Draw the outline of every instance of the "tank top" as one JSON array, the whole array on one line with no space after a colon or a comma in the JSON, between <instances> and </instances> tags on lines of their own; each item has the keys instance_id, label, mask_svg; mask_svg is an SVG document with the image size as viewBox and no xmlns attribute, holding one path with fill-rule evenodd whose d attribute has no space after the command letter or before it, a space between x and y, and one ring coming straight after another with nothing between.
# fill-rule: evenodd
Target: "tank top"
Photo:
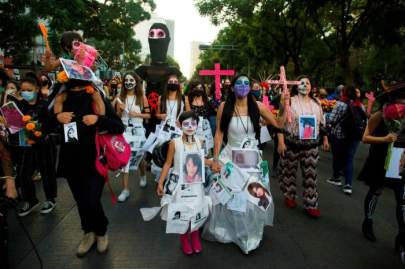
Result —
<instances>
[{"instance_id":1,"label":"tank top","mask_svg":"<svg viewBox=\"0 0 405 269\"><path fill-rule=\"evenodd\" d=\"M129 95L126 97L125 104L125 109L122 114L122 119L125 125L128 121L130 118L133 124L142 124L143 122L143 118L137 117L129 117L129 112L140 113L142 112L142 110L140 106L136 104L136 96L134 95Z\"/></svg>"},{"instance_id":2,"label":"tank top","mask_svg":"<svg viewBox=\"0 0 405 269\"><path fill-rule=\"evenodd\" d=\"M228 140L227 145L231 146L232 147L239 147L244 139L248 137L255 139L256 135L253 124L249 116L233 116L229 125L228 130Z\"/></svg>"}]
</instances>

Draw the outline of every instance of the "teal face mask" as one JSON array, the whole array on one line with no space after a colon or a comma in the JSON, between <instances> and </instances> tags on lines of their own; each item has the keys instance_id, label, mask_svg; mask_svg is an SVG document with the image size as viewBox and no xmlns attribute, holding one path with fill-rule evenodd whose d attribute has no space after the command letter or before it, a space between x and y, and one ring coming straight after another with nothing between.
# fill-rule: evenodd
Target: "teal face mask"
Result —
<instances>
[{"instance_id":1,"label":"teal face mask","mask_svg":"<svg viewBox=\"0 0 405 269\"><path fill-rule=\"evenodd\" d=\"M37 93L32 91L22 91L21 93L21 97L28 102L34 101L37 96Z\"/></svg>"}]
</instances>

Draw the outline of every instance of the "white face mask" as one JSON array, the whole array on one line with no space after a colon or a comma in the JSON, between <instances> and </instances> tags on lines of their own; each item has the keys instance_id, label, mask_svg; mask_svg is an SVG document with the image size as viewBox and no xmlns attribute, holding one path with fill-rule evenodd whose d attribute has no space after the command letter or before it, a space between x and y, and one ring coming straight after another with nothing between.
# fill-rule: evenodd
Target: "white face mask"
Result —
<instances>
[{"instance_id":1,"label":"white face mask","mask_svg":"<svg viewBox=\"0 0 405 269\"><path fill-rule=\"evenodd\" d=\"M194 119L190 118L185 120L182 122L182 130L185 135L189 136L193 136L196 132L198 125L197 121Z\"/></svg>"},{"instance_id":2,"label":"white face mask","mask_svg":"<svg viewBox=\"0 0 405 269\"><path fill-rule=\"evenodd\" d=\"M125 78L124 84L126 89L128 90L132 90L134 89L136 85L136 81L134 77L131 75L127 75Z\"/></svg>"},{"instance_id":3,"label":"white face mask","mask_svg":"<svg viewBox=\"0 0 405 269\"><path fill-rule=\"evenodd\" d=\"M298 92L303 95L307 95L311 88L311 87L308 80L306 79L302 79L301 78L300 83L298 86Z\"/></svg>"},{"instance_id":4,"label":"white face mask","mask_svg":"<svg viewBox=\"0 0 405 269\"><path fill-rule=\"evenodd\" d=\"M13 88L10 88L5 91L6 95L10 95L15 93L17 90Z\"/></svg>"}]
</instances>

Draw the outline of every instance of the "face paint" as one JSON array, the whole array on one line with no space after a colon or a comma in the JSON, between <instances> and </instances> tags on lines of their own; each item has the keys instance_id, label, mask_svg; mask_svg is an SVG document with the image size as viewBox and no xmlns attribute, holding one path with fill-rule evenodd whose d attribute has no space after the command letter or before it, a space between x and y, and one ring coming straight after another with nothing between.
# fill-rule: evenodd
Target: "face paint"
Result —
<instances>
[{"instance_id":1,"label":"face paint","mask_svg":"<svg viewBox=\"0 0 405 269\"><path fill-rule=\"evenodd\" d=\"M197 121L195 119L189 118L182 122L182 130L183 132L187 137L190 143L190 138L192 142L192 137L193 137L197 129L198 125Z\"/></svg>"},{"instance_id":2,"label":"face paint","mask_svg":"<svg viewBox=\"0 0 405 269\"><path fill-rule=\"evenodd\" d=\"M250 90L250 84L249 80L246 76L242 76L236 80L234 87L234 92L236 96L236 97L241 98L246 97L248 94Z\"/></svg>"},{"instance_id":3,"label":"face paint","mask_svg":"<svg viewBox=\"0 0 405 269\"><path fill-rule=\"evenodd\" d=\"M134 77L131 75L127 75L125 78L124 84L126 89L129 90L134 90L136 85L136 81Z\"/></svg>"},{"instance_id":4,"label":"face paint","mask_svg":"<svg viewBox=\"0 0 405 269\"><path fill-rule=\"evenodd\" d=\"M149 34L149 38L152 39L157 39L166 38L166 32L162 29L150 29Z\"/></svg>"},{"instance_id":5,"label":"face paint","mask_svg":"<svg viewBox=\"0 0 405 269\"><path fill-rule=\"evenodd\" d=\"M298 86L298 92L303 95L307 95L311 89L311 86L309 80L305 78L304 78L300 80L300 84Z\"/></svg>"}]
</instances>

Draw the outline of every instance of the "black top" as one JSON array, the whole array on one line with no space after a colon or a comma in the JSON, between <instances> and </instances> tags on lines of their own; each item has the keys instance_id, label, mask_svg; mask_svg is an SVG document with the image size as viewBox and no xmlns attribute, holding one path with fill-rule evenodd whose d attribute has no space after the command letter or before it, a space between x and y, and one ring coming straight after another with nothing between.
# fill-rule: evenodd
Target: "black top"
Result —
<instances>
[{"instance_id":1,"label":"black top","mask_svg":"<svg viewBox=\"0 0 405 269\"><path fill-rule=\"evenodd\" d=\"M208 105L198 106L197 106L190 104L191 111L192 111L199 117L203 117L204 119L208 119L209 113L209 109Z\"/></svg>"}]
</instances>

